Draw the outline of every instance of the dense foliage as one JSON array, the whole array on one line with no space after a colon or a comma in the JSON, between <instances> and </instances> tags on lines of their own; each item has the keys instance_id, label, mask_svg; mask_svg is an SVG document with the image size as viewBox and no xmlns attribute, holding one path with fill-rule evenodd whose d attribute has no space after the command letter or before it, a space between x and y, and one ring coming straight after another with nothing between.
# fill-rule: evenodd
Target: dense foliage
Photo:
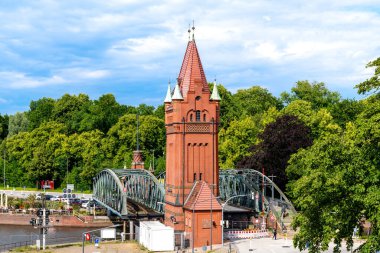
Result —
<instances>
[{"instance_id":1,"label":"dense foliage","mask_svg":"<svg viewBox=\"0 0 380 253\"><path fill-rule=\"evenodd\" d=\"M291 198L300 212L292 225L300 231L295 237L294 243L300 250L310 245L309 252L322 252L332 240L337 245L334 252L338 252L343 239L351 246L353 229L364 221L370 221L372 232L361 249L362 253L380 249L380 96L380 57L366 65L376 70L372 77L356 86L359 94L372 94L363 100L342 99L339 93L331 91L321 82L298 81L290 92L283 92L278 99L265 88L255 86L232 93L219 84L218 88L221 98L219 137L219 162L221 169L240 167L259 169L265 168L266 174L277 176L273 179ZM6 184L12 186L34 186L37 180L46 179L55 180L57 186L65 187L66 183L75 183L77 189L90 189L93 177L104 168L120 168L131 166L132 152L136 147L136 114L140 114L140 147L143 151L146 168L154 167L156 175L165 170L165 130L163 105L156 107L143 104L136 107L119 104L113 95L107 94L93 101L85 94L72 95L66 94L58 99L44 98L30 102L30 110L12 115L0 115L0 167L6 165Z\"/></svg>"}]
</instances>

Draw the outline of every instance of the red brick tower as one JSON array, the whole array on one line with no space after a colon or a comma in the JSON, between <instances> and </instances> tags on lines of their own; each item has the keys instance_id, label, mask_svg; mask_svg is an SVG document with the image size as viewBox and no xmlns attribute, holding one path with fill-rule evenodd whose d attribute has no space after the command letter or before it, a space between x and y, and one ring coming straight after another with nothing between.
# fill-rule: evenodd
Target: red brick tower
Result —
<instances>
[{"instance_id":1,"label":"red brick tower","mask_svg":"<svg viewBox=\"0 0 380 253\"><path fill-rule=\"evenodd\" d=\"M211 94L203 69L201 61L193 35L188 44L179 75L177 84L172 94L169 86L165 101L166 145L166 170L165 223L173 227L178 231L185 231L188 222L185 218L185 213L187 209L193 212L192 207L200 206L194 203L194 199L198 199L198 195L205 191L205 187L212 188L212 192L208 190L208 200L202 201L203 209L205 212L205 205L213 205L214 212L212 216L220 214L220 206L217 201L210 202L218 193L219 182L218 145L219 104L220 98L215 84ZM219 220L217 224L213 233L220 229ZM214 238L213 243L220 243L220 238ZM190 191L195 197L189 198ZM207 186L200 188L200 183ZM187 204L191 198L191 204ZM210 222L210 210L208 218Z\"/></svg>"}]
</instances>

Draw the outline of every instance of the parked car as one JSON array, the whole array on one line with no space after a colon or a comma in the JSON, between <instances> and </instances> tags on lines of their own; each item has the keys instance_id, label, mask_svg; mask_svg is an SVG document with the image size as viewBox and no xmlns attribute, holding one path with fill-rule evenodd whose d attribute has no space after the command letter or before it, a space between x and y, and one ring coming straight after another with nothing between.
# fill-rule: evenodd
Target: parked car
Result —
<instances>
[{"instance_id":1,"label":"parked car","mask_svg":"<svg viewBox=\"0 0 380 253\"><path fill-rule=\"evenodd\" d=\"M91 204L90 200L84 200L86 201L82 201L81 206L82 208L86 208L90 205L88 204Z\"/></svg>"},{"instance_id":2,"label":"parked car","mask_svg":"<svg viewBox=\"0 0 380 253\"><path fill-rule=\"evenodd\" d=\"M63 200L63 196L54 196L49 200L54 201L62 201Z\"/></svg>"}]
</instances>

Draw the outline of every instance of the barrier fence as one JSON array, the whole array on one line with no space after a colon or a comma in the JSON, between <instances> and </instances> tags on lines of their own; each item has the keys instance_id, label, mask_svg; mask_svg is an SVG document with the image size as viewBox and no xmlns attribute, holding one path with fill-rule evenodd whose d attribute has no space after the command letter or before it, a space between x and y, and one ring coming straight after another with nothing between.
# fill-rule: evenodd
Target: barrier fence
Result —
<instances>
[{"instance_id":1,"label":"barrier fence","mask_svg":"<svg viewBox=\"0 0 380 253\"><path fill-rule=\"evenodd\" d=\"M264 229L266 230L250 231L228 231L227 233L227 237L230 239L234 239L253 238L259 238L270 237L268 230Z\"/></svg>"}]
</instances>

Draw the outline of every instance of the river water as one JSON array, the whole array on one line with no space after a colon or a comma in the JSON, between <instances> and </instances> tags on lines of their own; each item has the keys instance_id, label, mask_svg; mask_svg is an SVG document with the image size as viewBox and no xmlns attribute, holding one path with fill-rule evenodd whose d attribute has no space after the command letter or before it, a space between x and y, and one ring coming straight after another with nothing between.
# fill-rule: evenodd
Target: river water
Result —
<instances>
[{"instance_id":1,"label":"river water","mask_svg":"<svg viewBox=\"0 0 380 253\"><path fill-rule=\"evenodd\" d=\"M0 225L0 245L18 242L31 241L35 242L38 237L39 230L34 228L31 226L5 225ZM97 228L85 228L63 227L50 227L46 238L48 244L57 244L73 242L82 242L82 234L83 232L96 229ZM42 235L41 237L41 243L42 241Z\"/></svg>"}]
</instances>

